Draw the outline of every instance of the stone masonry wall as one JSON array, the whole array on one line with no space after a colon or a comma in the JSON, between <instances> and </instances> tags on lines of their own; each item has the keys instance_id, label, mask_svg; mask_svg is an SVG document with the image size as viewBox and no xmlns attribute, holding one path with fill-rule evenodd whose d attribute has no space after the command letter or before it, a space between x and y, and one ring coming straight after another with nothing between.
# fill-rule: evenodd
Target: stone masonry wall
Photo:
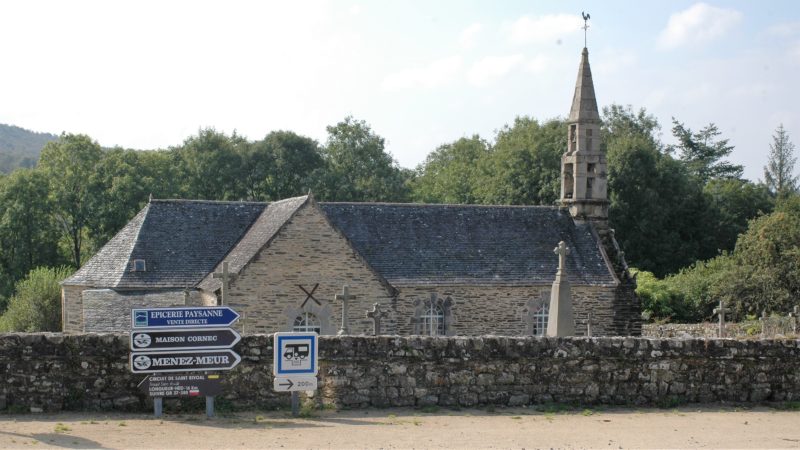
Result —
<instances>
[{"instance_id":1,"label":"stone masonry wall","mask_svg":"<svg viewBox=\"0 0 800 450\"><path fill-rule=\"evenodd\" d=\"M131 309L136 308L144 308L184 306L186 302L183 291L142 292L138 294L130 293L121 294L111 289L88 289L83 291L83 307L84 327L83 331L90 332L112 332L129 331L131 327ZM199 299L199 293L192 293L193 297Z\"/></svg>"},{"instance_id":2,"label":"stone masonry wall","mask_svg":"<svg viewBox=\"0 0 800 450\"><path fill-rule=\"evenodd\" d=\"M243 316L237 326L246 333L270 333L278 331L291 331L294 319L304 312L310 312L320 320L321 334L334 334L339 330L341 322L341 301L334 301L334 295L340 294L344 285L348 285L350 295L355 297L348 302L350 331L354 334L371 333L372 327L364 312L371 309L374 303L379 303L385 312L394 307L391 292L355 253L344 238L327 221L324 215L313 203L302 207L268 247L261 250L231 283L228 305ZM395 333L394 316L384 321L386 332ZM316 284L319 285L313 295L315 299L308 299L301 286L310 293Z\"/></svg>"},{"instance_id":3,"label":"stone masonry wall","mask_svg":"<svg viewBox=\"0 0 800 450\"><path fill-rule=\"evenodd\" d=\"M373 406L460 406L501 405L516 406L545 403L667 405L683 402L747 402L800 400L800 340L750 341L700 339L479 337L463 338L330 336L320 338L320 391L316 398L324 404L350 408ZM148 411L153 405L135 387L145 377L128 372L128 335L98 334L36 334L0 334L0 364L4 381L0 387L0 410L13 411L101 410L125 410ZM272 391L272 337L265 335L246 336L235 348L244 361L232 371L224 373L226 391L216 404L234 408L269 408L288 405L289 396ZM177 401L168 398L167 411Z\"/></svg>"},{"instance_id":4,"label":"stone masonry wall","mask_svg":"<svg viewBox=\"0 0 800 450\"><path fill-rule=\"evenodd\" d=\"M88 288L80 286L62 286L62 323L64 332L83 332L83 316L82 291Z\"/></svg>"}]
</instances>

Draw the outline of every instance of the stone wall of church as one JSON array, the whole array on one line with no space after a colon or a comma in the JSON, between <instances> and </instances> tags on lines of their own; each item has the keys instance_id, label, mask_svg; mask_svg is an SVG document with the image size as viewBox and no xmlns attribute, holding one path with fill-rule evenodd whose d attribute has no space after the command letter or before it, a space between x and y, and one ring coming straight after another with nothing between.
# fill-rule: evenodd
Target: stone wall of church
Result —
<instances>
[{"instance_id":1,"label":"stone wall of church","mask_svg":"<svg viewBox=\"0 0 800 450\"><path fill-rule=\"evenodd\" d=\"M672 405L689 402L800 401L800 340L739 341L730 339L674 339L622 338L460 337L456 338L329 336L320 338L319 401L342 408L431 405L473 407L485 405L518 406L553 403L584 404ZM152 411L152 401L136 388L145 375L131 374L128 366L129 342L128 334L99 334L13 333L0 335L0 365L3 369L3 382L0 386L0 411L33 412L68 410L121 410ZM224 394L216 400L221 408L272 408L289 405L289 395L272 391L273 337L265 335L246 336L233 350L242 355L242 362L230 372L223 372ZM172 413L177 403L203 411L203 399L166 399L166 413Z\"/></svg>"},{"instance_id":2,"label":"stone wall of church","mask_svg":"<svg viewBox=\"0 0 800 450\"><path fill-rule=\"evenodd\" d=\"M305 313L311 313L318 319L322 334L335 334L341 326L341 301L335 301L334 296L341 293L344 285L348 285L350 295L355 297L348 302L350 332L354 334L372 333L372 322L365 317L366 311L372 309L375 302L386 312L396 307L389 289L352 249L344 237L330 225L324 215L313 205L308 205L297 212L267 247L260 252L239 274L231 284L228 304L242 316L237 327L245 333L271 333L277 331L291 331L295 319ZM393 315L384 320L385 329L392 334L398 328ZM313 294L313 299L302 289Z\"/></svg>"},{"instance_id":3,"label":"stone wall of church","mask_svg":"<svg viewBox=\"0 0 800 450\"><path fill-rule=\"evenodd\" d=\"M83 332L83 298L82 294L86 287L80 286L62 286L62 331L69 333L74 333Z\"/></svg>"},{"instance_id":4,"label":"stone wall of church","mask_svg":"<svg viewBox=\"0 0 800 450\"><path fill-rule=\"evenodd\" d=\"M88 289L83 292L83 302L84 332L110 332L131 331L131 309L136 308L150 308L183 306L187 304L183 290L134 293L119 293L110 289ZM194 293L190 297L189 305L193 303L191 299L198 299L200 294Z\"/></svg>"},{"instance_id":5,"label":"stone wall of church","mask_svg":"<svg viewBox=\"0 0 800 450\"><path fill-rule=\"evenodd\" d=\"M398 316L396 333L401 335L420 334L414 326L419 316L430 304L431 294L440 303L449 299L449 304L445 308L446 335L463 336L494 335L518 336L535 335L535 313L543 303L549 305L551 287L547 285L529 286L455 285L451 286L397 286L400 292L396 307L392 312ZM615 335L618 329L615 308L615 288L604 286L572 286L572 293L577 335L587 335L588 311L592 313L591 323L592 335Z\"/></svg>"}]
</instances>

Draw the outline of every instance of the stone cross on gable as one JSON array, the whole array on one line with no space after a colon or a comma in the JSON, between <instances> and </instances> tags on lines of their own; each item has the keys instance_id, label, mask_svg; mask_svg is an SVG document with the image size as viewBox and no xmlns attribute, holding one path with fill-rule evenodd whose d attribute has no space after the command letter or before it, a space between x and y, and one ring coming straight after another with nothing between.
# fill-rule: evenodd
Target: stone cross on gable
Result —
<instances>
[{"instance_id":1,"label":"stone cross on gable","mask_svg":"<svg viewBox=\"0 0 800 450\"><path fill-rule=\"evenodd\" d=\"M229 282L236 278L236 275L229 272L228 266L228 262L226 260L222 265L222 273L213 273L213 278L222 279L221 301L220 305L224 305L228 303Z\"/></svg>"},{"instance_id":2,"label":"stone cross on gable","mask_svg":"<svg viewBox=\"0 0 800 450\"><path fill-rule=\"evenodd\" d=\"M385 314L381 311L379 303L374 303L372 311L366 311L366 317L372 319L373 323L374 335L377 336L381 334L381 319Z\"/></svg>"},{"instance_id":3,"label":"stone cross on gable","mask_svg":"<svg viewBox=\"0 0 800 450\"><path fill-rule=\"evenodd\" d=\"M719 319L718 337L721 338L725 337L725 314L729 311L726 308L725 301L720 299L719 307L713 309L713 314L718 315Z\"/></svg>"},{"instance_id":4,"label":"stone cross on gable","mask_svg":"<svg viewBox=\"0 0 800 450\"><path fill-rule=\"evenodd\" d=\"M356 297L349 294L349 287L346 285L343 286L342 294L336 294L334 297L335 300L342 300L342 322L341 327L337 334L340 335L345 335L349 334L348 319L348 301Z\"/></svg>"},{"instance_id":5,"label":"stone cross on gable","mask_svg":"<svg viewBox=\"0 0 800 450\"><path fill-rule=\"evenodd\" d=\"M554 253L559 256L559 264L558 268L557 275L561 275L563 273L566 263L566 256L570 254L570 249L566 245L564 241L560 241L558 245L559 246L554 249Z\"/></svg>"}]
</instances>

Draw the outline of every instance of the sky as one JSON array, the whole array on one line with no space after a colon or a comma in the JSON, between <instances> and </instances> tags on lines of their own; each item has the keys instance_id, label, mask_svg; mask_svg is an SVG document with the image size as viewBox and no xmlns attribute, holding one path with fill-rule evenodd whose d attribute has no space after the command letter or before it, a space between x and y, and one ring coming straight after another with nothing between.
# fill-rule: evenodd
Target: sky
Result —
<instances>
[{"instance_id":1,"label":"sky","mask_svg":"<svg viewBox=\"0 0 800 450\"><path fill-rule=\"evenodd\" d=\"M599 107L615 103L645 109L660 120L663 140L670 144L672 117L696 131L713 121L735 149L730 160L745 165L745 178L761 180L774 130L783 123L793 141L800 144L800 97L796 84L800 67L800 2L792 1L433 1L157 1L4 1L0 2L0 122L38 131L84 133L106 146L147 149L175 147L206 126L256 140L275 130L291 130L325 143L326 129L350 115L369 124L387 143L387 149L402 167L414 168L440 145L476 133L491 141L497 131L520 115L543 120L568 115L584 38L582 11L589 12L588 46Z\"/></svg>"}]
</instances>

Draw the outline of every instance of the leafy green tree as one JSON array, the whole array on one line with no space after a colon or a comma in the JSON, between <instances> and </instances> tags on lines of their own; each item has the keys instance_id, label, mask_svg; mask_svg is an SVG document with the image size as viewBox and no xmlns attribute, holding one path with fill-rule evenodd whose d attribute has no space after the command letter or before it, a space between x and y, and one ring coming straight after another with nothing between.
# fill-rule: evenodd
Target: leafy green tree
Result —
<instances>
[{"instance_id":1,"label":"leafy green tree","mask_svg":"<svg viewBox=\"0 0 800 450\"><path fill-rule=\"evenodd\" d=\"M744 168L740 165L735 165L723 159L731 154L734 147L729 144L729 139L719 139L721 133L715 124L711 123L698 132L693 132L682 123L673 118L673 124L672 133L678 141L677 146L669 150L678 149L680 159L686 166L690 173L698 178L704 184L714 178L741 178Z\"/></svg>"},{"instance_id":2,"label":"leafy green tree","mask_svg":"<svg viewBox=\"0 0 800 450\"><path fill-rule=\"evenodd\" d=\"M7 275L4 286L0 286L0 296L9 296L14 280L22 278L34 267L61 263L57 244L59 233L50 213L51 207L48 196L48 178L40 171L29 169L18 169L0 180L0 250L0 272Z\"/></svg>"},{"instance_id":3,"label":"leafy green tree","mask_svg":"<svg viewBox=\"0 0 800 450\"><path fill-rule=\"evenodd\" d=\"M180 172L183 177L183 183L181 191L182 196L188 198L210 200L240 200L246 197L244 185L240 180L239 170L242 166L241 156L243 152L240 147L248 145L247 140L235 133L230 136L210 128L200 130L197 135L187 138L182 145L175 150L179 156Z\"/></svg>"},{"instance_id":4,"label":"leafy green tree","mask_svg":"<svg viewBox=\"0 0 800 450\"><path fill-rule=\"evenodd\" d=\"M324 168L324 160L318 144L315 140L289 131L276 131L268 134L263 140L252 143L247 154L243 159L244 165L243 173L247 184L248 198L255 200L277 200L306 194L314 183L314 175Z\"/></svg>"},{"instance_id":5,"label":"leafy green tree","mask_svg":"<svg viewBox=\"0 0 800 450\"><path fill-rule=\"evenodd\" d=\"M26 278L17 283L14 296L10 300L7 310L0 319L0 331L34 332L39 331L61 331L61 289L59 283L73 272L71 268L61 266L53 268L43 267L32 270Z\"/></svg>"},{"instance_id":6,"label":"leafy green tree","mask_svg":"<svg viewBox=\"0 0 800 450\"><path fill-rule=\"evenodd\" d=\"M561 157L567 146L566 123L562 120L556 119L541 123L529 117L516 117L513 126L506 126L497 133L496 142L492 151L484 160L482 175L476 186L483 204L552 205L560 198L560 173Z\"/></svg>"},{"instance_id":7,"label":"leafy green tree","mask_svg":"<svg viewBox=\"0 0 800 450\"><path fill-rule=\"evenodd\" d=\"M661 151L659 142L652 134L657 128L655 120L642 111L635 115L630 108L616 108L607 122L606 139L610 204L609 219L627 259L633 265L660 277L674 272L698 259L713 257L716 253L705 225L711 219L699 184L693 180L681 163Z\"/></svg>"},{"instance_id":8,"label":"leafy green tree","mask_svg":"<svg viewBox=\"0 0 800 450\"><path fill-rule=\"evenodd\" d=\"M60 227L65 238L69 244L72 262L75 267L80 267L83 261L84 238L88 229L94 226L94 216L101 194L99 187L92 179L103 156L103 152L98 144L85 135L64 134L56 141L47 143L42 151L39 167L49 181L50 197L54 218Z\"/></svg>"},{"instance_id":9,"label":"leafy green tree","mask_svg":"<svg viewBox=\"0 0 800 450\"><path fill-rule=\"evenodd\" d=\"M767 214L771 212L773 207L769 192L764 185L758 185L748 181L734 178L714 179L708 182L703 189L707 202L710 214L714 220L708 223L709 228L707 232L714 242L714 248L718 251L732 251L739 235L747 230L748 221L762 214Z\"/></svg>"},{"instance_id":10,"label":"leafy green tree","mask_svg":"<svg viewBox=\"0 0 800 450\"><path fill-rule=\"evenodd\" d=\"M366 122L357 120L351 117L347 117L336 125L327 127L328 139L323 151L325 166L324 172L316 174L318 186L316 192L320 198L330 201L405 201L408 197L408 190L404 173L390 155L385 150L385 139L374 133Z\"/></svg>"},{"instance_id":11,"label":"leafy green tree","mask_svg":"<svg viewBox=\"0 0 800 450\"><path fill-rule=\"evenodd\" d=\"M452 143L442 145L428 155L424 163L417 168L417 176L413 184L413 191L412 195L415 201L431 203L471 204L478 203L477 191L479 175L479 166L484 158L489 154L489 144L477 134L469 138L462 138Z\"/></svg>"},{"instance_id":12,"label":"leafy green tree","mask_svg":"<svg viewBox=\"0 0 800 450\"><path fill-rule=\"evenodd\" d=\"M767 164L764 168L764 181L770 192L779 197L785 197L798 191L798 176L794 176L794 167L797 159L794 155L795 146L790 140L787 132L781 123L773 136L773 141L770 145L770 151Z\"/></svg>"}]
</instances>

